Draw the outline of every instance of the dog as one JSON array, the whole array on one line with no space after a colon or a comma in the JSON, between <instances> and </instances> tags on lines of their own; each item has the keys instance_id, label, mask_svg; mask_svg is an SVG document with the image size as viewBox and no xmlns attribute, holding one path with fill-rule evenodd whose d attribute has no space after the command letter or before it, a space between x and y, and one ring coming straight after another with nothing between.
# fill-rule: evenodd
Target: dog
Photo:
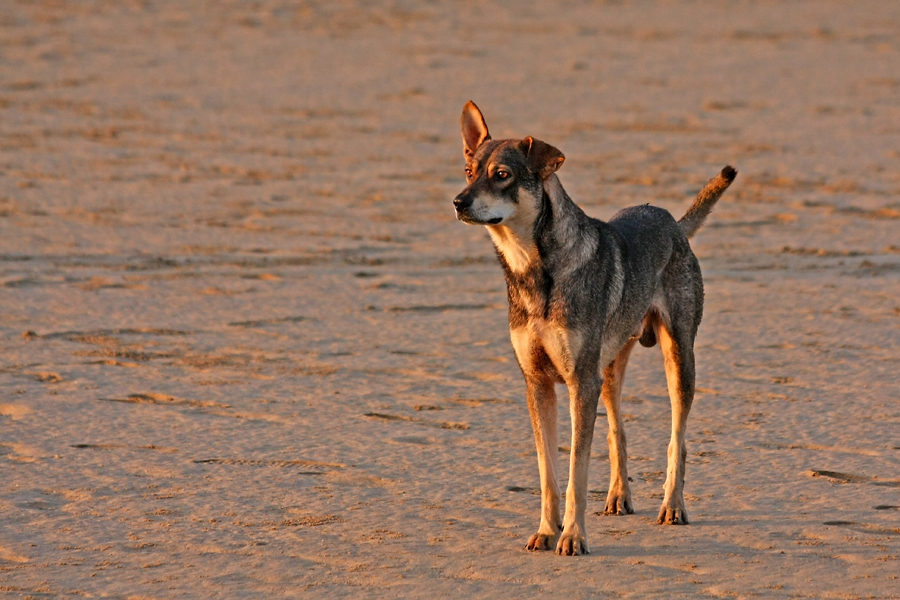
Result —
<instances>
[{"instance_id":1,"label":"dog","mask_svg":"<svg viewBox=\"0 0 900 600\"><path fill-rule=\"evenodd\" d=\"M686 455L685 429L695 390L694 342L702 316L704 293L700 266L688 243L738 173L728 165L704 187L679 222L666 210L646 204L623 209L606 223L588 216L568 197L556 174L566 157L557 148L529 136L521 140L492 140L480 109L471 101L464 105L461 122L467 186L453 201L457 218L467 224L486 226L506 277L512 347L526 382L528 406L536 443L541 484L541 515L539 529L528 539L526 550L555 550L560 555L589 554L585 523L588 467L599 398L603 398L607 413L611 476L604 514L621 515L634 512L626 464L626 444L620 408L620 395L628 358L636 343L661 346L672 409L672 425L664 497L657 520L661 524L688 524L683 494ZM567 384L572 427L569 476L562 522L557 474L557 410L556 383Z\"/></svg>"}]
</instances>

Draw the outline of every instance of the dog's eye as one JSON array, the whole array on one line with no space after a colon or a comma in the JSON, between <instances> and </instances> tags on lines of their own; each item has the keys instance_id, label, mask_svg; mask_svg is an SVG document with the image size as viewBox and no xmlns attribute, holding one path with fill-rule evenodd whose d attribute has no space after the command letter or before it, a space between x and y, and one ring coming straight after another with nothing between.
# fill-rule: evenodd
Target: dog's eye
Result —
<instances>
[{"instance_id":1,"label":"dog's eye","mask_svg":"<svg viewBox=\"0 0 900 600\"><path fill-rule=\"evenodd\" d=\"M473 173L472 169L468 168L465 169L465 174L467 179L471 179L473 175Z\"/></svg>"},{"instance_id":2,"label":"dog's eye","mask_svg":"<svg viewBox=\"0 0 900 600\"><path fill-rule=\"evenodd\" d=\"M504 170L500 170L496 172L496 177L501 180L505 180L509 178L510 177L510 173Z\"/></svg>"}]
</instances>

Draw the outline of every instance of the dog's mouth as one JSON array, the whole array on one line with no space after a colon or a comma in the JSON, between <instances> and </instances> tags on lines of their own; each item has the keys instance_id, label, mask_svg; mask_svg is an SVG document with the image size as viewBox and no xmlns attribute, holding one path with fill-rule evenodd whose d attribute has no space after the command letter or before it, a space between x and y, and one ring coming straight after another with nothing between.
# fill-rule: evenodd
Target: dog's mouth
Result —
<instances>
[{"instance_id":1,"label":"dog's mouth","mask_svg":"<svg viewBox=\"0 0 900 600\"><path fill-rule=\"evenodd\" d=\"M464 223L474 225L495 225L501 223L504 219L501 217L497 217L486 220L482 220L476 219L469 215L464 212L456 212L457 219Z\"/></svg>"}]
</instances>

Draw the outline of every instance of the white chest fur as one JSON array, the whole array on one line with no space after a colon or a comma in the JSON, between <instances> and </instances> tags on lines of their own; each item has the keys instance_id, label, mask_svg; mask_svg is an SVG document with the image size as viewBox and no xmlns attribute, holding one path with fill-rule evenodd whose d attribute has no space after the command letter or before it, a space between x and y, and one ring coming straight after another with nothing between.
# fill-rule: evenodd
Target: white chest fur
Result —
<instances>
[{"instance_id":1,"label":"white chest fur","mask_svg":"<svg viewBox=\"0 0 900 600\"><path fill-rule=\"evenodd\" d=\"M515 273L523 273L537 256L537 248L531 239L524 239L512 229L504 225L488 226L487 228L495 245L509 267Z\"/></svg>"}]
</instances>

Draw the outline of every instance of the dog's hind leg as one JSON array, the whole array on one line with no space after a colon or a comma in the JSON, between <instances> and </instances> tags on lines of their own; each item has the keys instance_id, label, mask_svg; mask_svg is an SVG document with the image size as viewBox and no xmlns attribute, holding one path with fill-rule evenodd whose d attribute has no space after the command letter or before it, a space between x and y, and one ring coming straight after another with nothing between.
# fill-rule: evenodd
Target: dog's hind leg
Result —
<instances>
[{"instance_id":1,"label":"dog's hind leg","mask_svg":"<svg viewBox=\"0 0 900 600\"><path fill-rule=\"evenodd\" d=\"M630 339L611 364L605 368L601 395L605 404L609 426L608 438L611 474L604 515L619 515L630 514L634 512L627 472L627 462L626 440L620 410L621 391L628 359L637 339Z\"/></svg>"},{"instance_id":2,"label":"dog's hind leg","mask_svg":"<svg viewBox=\"0 0 900 600\"><path fill-rule=\"evenodd\" d=\"M693 336L684 325L680 326L665 324L662 319L657 319L655 330L664 358L666 375L672 410L672 430L667 455L667 474L664 486L664 499L658 517L658 524L688 524L688 518L684 503L683 494L686 454L685 436L687 419L693 400L695 388L695 369L693 347Z\"/></svg>"},{"instance_id":3,"label":"dog's hind leg","mask_svg":"<svg viewBox=\"0 0 900 600\"><path fill-rule=\"evenodd\" d=\"M561 530L559 503L560 499L557 471L558 465L557 400L553 381L546 376L535 374L526 376L528 406L533 428L538 458L541 486L541 519L538 531L528 539L526 550L551 550L554 546Z\"/></svg>"}]
</instances>

